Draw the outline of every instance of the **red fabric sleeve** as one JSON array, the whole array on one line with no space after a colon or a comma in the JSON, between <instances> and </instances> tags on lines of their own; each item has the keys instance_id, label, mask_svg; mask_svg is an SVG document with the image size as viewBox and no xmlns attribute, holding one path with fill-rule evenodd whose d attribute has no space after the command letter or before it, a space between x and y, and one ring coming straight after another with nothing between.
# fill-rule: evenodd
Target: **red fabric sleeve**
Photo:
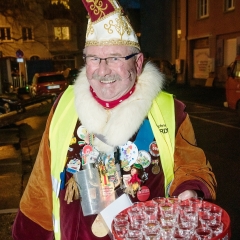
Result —
<instances>
[{"instance_id":1,"label":"red fabric sleeve","mask_svg":"<svg viewBox=\"0 0 240 240\"><path fill-rule=\"evenodd\" d=\"M54 238L54 236L53 231L50 231L46 230L39 225L32 221L28 218L19 210L19 212L18 212L12 228L12 236L14 240L53 240Z\"/></svg>"}]
</instances>

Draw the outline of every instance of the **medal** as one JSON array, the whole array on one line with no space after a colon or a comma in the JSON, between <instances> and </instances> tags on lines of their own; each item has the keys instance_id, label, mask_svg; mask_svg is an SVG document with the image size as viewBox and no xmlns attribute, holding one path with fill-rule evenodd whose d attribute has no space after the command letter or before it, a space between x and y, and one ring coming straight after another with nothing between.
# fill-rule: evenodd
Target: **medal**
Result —
<instances>
[{"instance_id":1,"label":"medal","mask_svg":"<svg viewBox=\"0 0 240 240\"><path fill-rule=\"evenodd\" d=\"M99 214L94 221L91 228L93 234L98 237L100 238L105 236L107 235L109 230L108 229L101 219L100 214Z\"/></svg>"},{"instance_id":2,"label":"medal","mask_svg":"<svg viewBox=\"0 0 240 240\"><path fill-rule=\"evenodd\" d=\"M153 165L154 164L151 170L153 174L157 175L160 171L160 166L158 164L158 160L154 160L156 161L153 161Z\"/></svg>"},{"instance_id":3,"label":"medal","mask_svg":"<svg viewBox=\"0 0 240 240\"><path fill-rule=\"evenodd\" d=\"M158 164L154 164L154 166L152 168L152 173L156 175L160 172L160 166L159 168Z\"/></svg>"}]
</instances>

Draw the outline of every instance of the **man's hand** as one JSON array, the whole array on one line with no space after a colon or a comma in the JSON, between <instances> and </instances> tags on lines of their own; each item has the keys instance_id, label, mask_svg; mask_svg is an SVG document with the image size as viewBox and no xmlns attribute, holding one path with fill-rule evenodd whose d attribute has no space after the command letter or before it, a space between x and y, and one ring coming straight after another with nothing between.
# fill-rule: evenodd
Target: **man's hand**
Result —
<instances>
[{"instance_id":1,"label":"man's hand","mask_svg":"<svg viewBox=\"0 0 240 240\"><path fill-rule=\"evenodd\" d=\"M197 195L196 191L192 190L187 190L178 195L178 198L181 200L185 200L193 197L197 197Z\"/></svg>"}]
</instances>

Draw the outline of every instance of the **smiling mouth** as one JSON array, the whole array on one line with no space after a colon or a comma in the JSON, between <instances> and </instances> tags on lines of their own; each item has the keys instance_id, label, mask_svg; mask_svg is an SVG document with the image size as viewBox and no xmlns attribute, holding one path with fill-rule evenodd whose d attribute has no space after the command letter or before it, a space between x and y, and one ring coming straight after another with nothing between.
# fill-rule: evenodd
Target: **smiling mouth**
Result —
<instances>
[{"instance_id":1,"label":"smiling mouth","mask_svg":"<svg viewBox=\"0 0 240 240\"><path fill-rule=\"evenodd\" d=\"M116 82L116 79L112 79L108 80L100 80L101 83L107 84Z\"/></svg>"}]
</instances>

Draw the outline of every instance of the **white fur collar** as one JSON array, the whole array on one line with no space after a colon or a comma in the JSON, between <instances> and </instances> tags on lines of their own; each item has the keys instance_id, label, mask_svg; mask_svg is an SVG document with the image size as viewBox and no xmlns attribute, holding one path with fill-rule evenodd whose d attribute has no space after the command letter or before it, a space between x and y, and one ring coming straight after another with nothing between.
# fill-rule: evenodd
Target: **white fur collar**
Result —
<instances>
[{"instance_id":1,"label":"white fur collar","mask_svg":"<svg viewBox=\"0 0 240 240\"><path fill-rule=\"evenodd\" d=\"M76 109L81 123L87 128L88 132L100 135L105 136L105 140L108 144L107 146L100 141L96 140L97 147L102 151L109 151L108 145L115 146L119 146L125 144L136 132L138 130L144 119L147 115L153 100L164 85L164 80L163 76L153 64L149 62L145 66L142 73L138 78L135 90L133 94L113 109L106 110L93 98L89 88L90 87L85 73L85 67L83 67L74 85L75 101Z\"/></svg>"}]
</instances>

